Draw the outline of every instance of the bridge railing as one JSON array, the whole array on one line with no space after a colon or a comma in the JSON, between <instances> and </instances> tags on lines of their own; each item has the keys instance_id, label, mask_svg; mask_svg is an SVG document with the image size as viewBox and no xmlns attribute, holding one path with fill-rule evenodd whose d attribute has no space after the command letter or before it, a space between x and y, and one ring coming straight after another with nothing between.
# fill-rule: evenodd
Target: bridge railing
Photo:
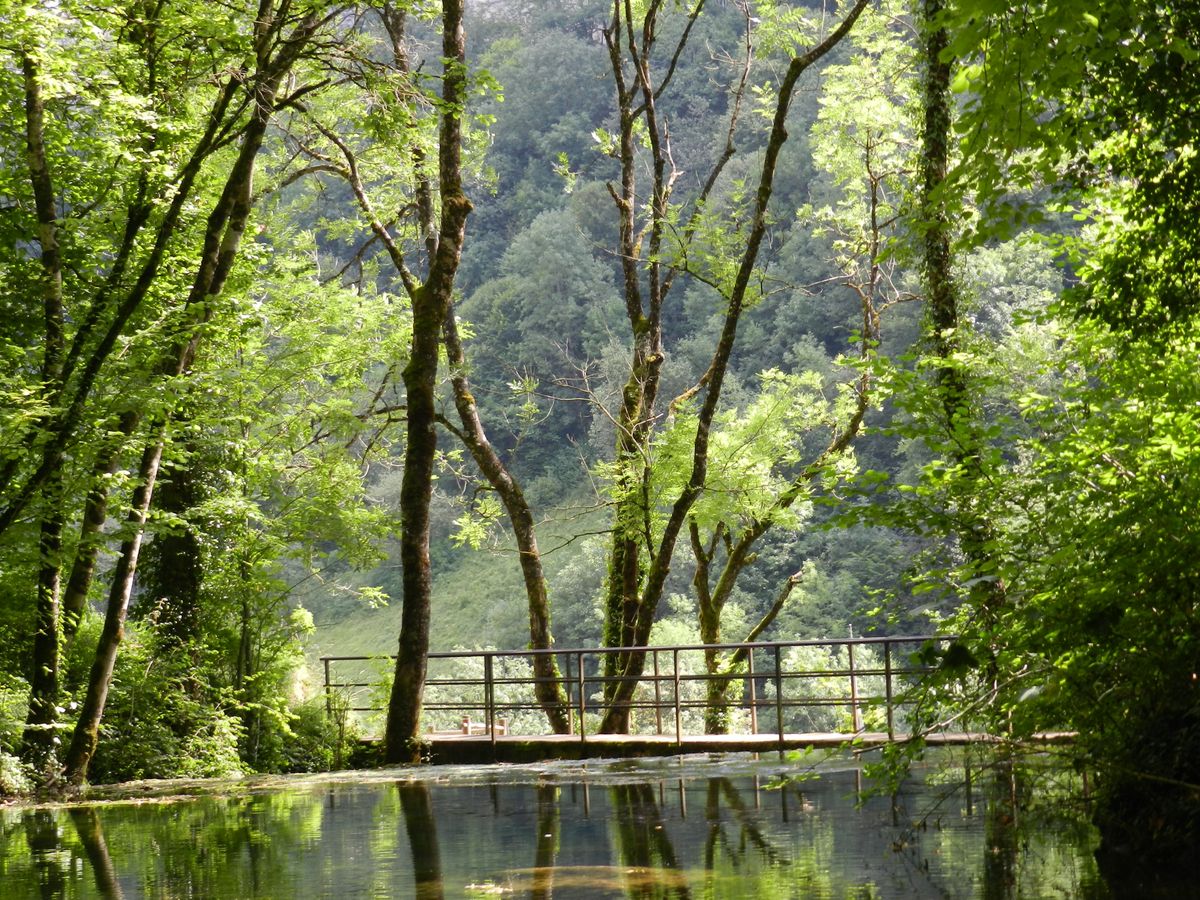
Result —
<instances>
[{"instance_id":1,"label":"bridge railing","mask_svg":"<svg viewBox=\"0 0 1200 900\"><path fill-rule=\"evenodd\" d=\"M533 736L551 733L546 716L534 693L535 681L533 658L552 653L561 675L555 680L566 697L570 733L585 741L594 733L606 704L605 690L623 677L604 674L606 656L627 653L644 653L645 664L628 707L632 734L683 735L704 733L705 717L718 709L731 733L756 734L836 733L885 732L891 737L904 727L907 689L931 669L916 659L916 651L930 643L945 645L953 637L920 635L726 644L504 651L484 650L430 653L423 716L429 732ZM366 731L379 729L393 657L321 656L327 704L356 714ZM740 650L745 659L733 672L708 673L704 653L716 649L724 660Z\"/></svg>"}]
</instances>

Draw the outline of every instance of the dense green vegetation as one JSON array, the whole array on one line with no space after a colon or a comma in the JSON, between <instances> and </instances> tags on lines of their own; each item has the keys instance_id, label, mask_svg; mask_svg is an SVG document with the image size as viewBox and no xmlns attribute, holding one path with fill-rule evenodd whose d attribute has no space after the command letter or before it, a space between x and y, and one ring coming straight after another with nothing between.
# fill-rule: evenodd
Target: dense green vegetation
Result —
<instances>
[{"instance_id":1,"label":"dense green vegetation","mask_svg":"<svg viewBox=\"0 0 1200 900\"><path fill-rule=\"evenodd\" d=\"M1098 816L1111 846L1183 847L1200 833L1200 694L1197 367L1197 12L1156 5L938 3L619 2L424 4L277 0L215 7L190 0L36 6L0 1L4 53L0 97L13 126L0 140L0 786L328 767L345 749L316 706L305 652L400 652L388 723L388 756L409 758L419 722L425 650L462 646L638 645L668 632L707 642L943 629L961 634L924 699L929 728L951 715L1021 740L1043 730L1078 730L1079 764L1101 774ZM538 697L553 728L563 730L562 695L547 687ZM621 730L621 689L613 682L604 728ZM613 655L612 673L639 674L640 654ZM731 671L740 661L712 652L709 671Z\"/></svg>"}]
</instances>

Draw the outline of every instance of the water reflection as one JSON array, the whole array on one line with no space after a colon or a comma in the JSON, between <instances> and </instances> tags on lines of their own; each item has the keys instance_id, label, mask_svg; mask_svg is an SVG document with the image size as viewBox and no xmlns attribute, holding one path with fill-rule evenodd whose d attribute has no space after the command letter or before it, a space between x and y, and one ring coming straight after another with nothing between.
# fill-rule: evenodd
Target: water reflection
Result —
<instances>
[{"instance_id":1,"label":"water reflection","mask_svg":"<svg viewBox=\"0 0 1200 900\"><path fill-rule=\"evenodd\" d=\"M35 810L25 814L23 821L26 841L33 864L32 868L40 897L50 898L60 896L66 883L67 875L64 869L60 840L59 828L56 817L46 810Z\"/></svg>"},{"instance_id":2,"label":"water reflection","mask_svg":"<svg viewBox=\"0 0 1200 900\"><path fill-rule=\"evenodd\" d=\"M433 807L428 785L421 782L408 782L397 785L404 820L410 846L415 886L415 897L419 900L443 900L442 872Z\"/></svg>"},{"instance_id":3,"label":"water reflection","mask_svg":"<svg viewBox=\"0 0 1200 900\"><path fill-rule=\"evenodd\" d=\"M682 877L679 864L651 783L616 785L611 790L619 862L623 869L626 896L640 900L665 900L669 898L690 899L686 878ZM681 812L687 809L681 801Z\"/></svg>"},{"instance_id":4,"label":"water reflection","mask_svg":"<svg viewBox=\"0 0 1200 900\"><path fill-rule=\"evenodd\" d=\"M395 771L363 775L363 781L299 781L239 794L56 809L0 810L0 895L6 897L203 898L380 897L529 897L538 900L609 897L663 900L735 897L979 897L1009 900L1021 896L1105 897L1091 858L1092 835L1086 827L1031 830L1023 806L1034 789L1019 766L994 765L965 779L963 768L930 770L926 779L905 784L895 797L860 797L864 776L855 764L828 765L815 780L792 780L795 766L731 756L706 763L690 761Z\"/></svg>"},{"instance_id":5,"label":"water reflection","mask_svg":"<svg viewBox=\"0 0 1200 900\"><path fill-rule=\"evenodd\" d=\"M535 860L531 893L532 900L549 900L553 897L554 871L559 843L559 788L549 784L539 784L536 789L537 803L537 832Z\"/></svg>"},{"instance_id":6,"label":"water reflection","mask_svg":"<svg viewBox=\"0 0 1200 900\"><path fill-rule=\"evenodd\" d=\"M123 895L101 826L99 816L95 807L76 807L69 810L70 817L91 866L97 891L106 900L121 900Z\"/></svg>"}]
</instances>

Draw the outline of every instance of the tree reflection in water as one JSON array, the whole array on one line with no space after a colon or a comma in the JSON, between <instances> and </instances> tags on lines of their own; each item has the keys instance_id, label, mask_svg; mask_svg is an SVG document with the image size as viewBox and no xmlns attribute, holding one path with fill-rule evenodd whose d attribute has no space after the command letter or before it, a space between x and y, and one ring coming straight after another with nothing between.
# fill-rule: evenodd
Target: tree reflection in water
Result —
<instances>
[{"instance_id":1,"label":"tree reflection in water","mask_svg":"<svg viewBox=\"0 0 1200 900\"><path fill-rule=\"evenodd\" d=\"M1105 897L1091 855L1094 839L1084 816L1076 828L1059 798L1072 796L1071 773L1044 766L1055 782L1023 760L999 767L994 759L967 761L975 778L965 784L963 763L921 772L894 796L859 794L865 783L857 767L847 766L799 780L794 762L735 758L728 761L594 764L585 767L495 768L404 773L327 783L298 781L275 787L224 785L212 796L143 798L134 803L34 809L0 808L0 897L201 897L213 900L313 896L383 896L431 898L501 894L538 900L627 897L642 900L870 896L898 900L930 896L975 896L1001 900L1022 896ZM1062 809L1049 825L1028 808L1031 798Z\"/></svg>"},{"instance_id":2,"label":"tree reflection in water","mask_svg":"<svg viewBox=\"0 0 1200 900\"><path fill-rule=\"evenodd\" d=\"M70 816L92 869L96 886L99 893L105 900L121 900L123 894L115 872L115 868L107 846L98 815L94 807L75 807L70 810Z\"/></svg>"},{"instance_id":3,"label":"tree reflection in water","mask_svg":"<svg viewBox=\"0 0 1200 900\"><path fill-rule=\"evenodd\" d=\"M36 875L41 898L56 898L62 896L67 881L62 865L60 835L56 819L49 810L37 809L26 812L23 818L25 836Z\"/></svg>"},{"instance_id":4,"label":"tree reflection in water","mask_svg":"<svg viewBox=\"0 0 1200 900\"><path fill-rule=\"evenodd\" d=\"M691 898L686 879L679 871L678 861L652 787L648 782L613 786L610 792L615 819L618 859L624 870L625 889L628 896L640 900L658 900L662 898Z\"/></svg>"},{"instance_id":5,"label":"tree reflection in water","mask_svg":"<svg viewBox=\"0 0 1200 900\"><path fill-rule=\"evenodd\" d=\"M398 782L397 787L410 846L415 884L415 897L419 900L442 900L443 896L441 863L431 797L428 785L423 782Z\"/></svg>"},{"instance_id":6,"label":"tree reflection in water","mask_svg":"<svg viewBox=\"0 0 1200 900\"><path fill-rule=\"evenodd\" d=\"M553 894L554 870L559 843L560 801L559 789L553 785L539 784L537 788L537 831L535 861L531 894L532 900L551 900Z\"/></svg>"}]
</instances>

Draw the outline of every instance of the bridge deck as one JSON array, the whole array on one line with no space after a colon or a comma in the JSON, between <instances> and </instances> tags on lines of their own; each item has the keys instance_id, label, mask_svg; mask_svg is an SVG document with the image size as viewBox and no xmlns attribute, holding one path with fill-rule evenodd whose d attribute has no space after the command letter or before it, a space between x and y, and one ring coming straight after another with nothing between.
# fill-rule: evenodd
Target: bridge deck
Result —
<instances>
[{"instance_id":1,"label":"bridge deck","mask_svg":"<svg viewBox=\"0 0 1200 900\"><path fill-rule=\"evenodd\" d=\"M576 759L666 756L694 753L759 752L813 748L834 748L852 741L857 748L874 747L905 738L901 734L890 740L886 732L861 732L856 735L833 733L784 734L782 742L778 734L684 735L678 742L673 735L590 735L584 741L577 735L512 736L466 735L455 733L426 734L428 758L434 763L486 763L495 762L528 763L551 759ZM998 738L980 733L936 733L925 736L926 745L942 746L997 742ZM1070 735L1055 733L1038 736L1046 742L1059 742L1070 739Z\"/></svg>"}]
</instances>

